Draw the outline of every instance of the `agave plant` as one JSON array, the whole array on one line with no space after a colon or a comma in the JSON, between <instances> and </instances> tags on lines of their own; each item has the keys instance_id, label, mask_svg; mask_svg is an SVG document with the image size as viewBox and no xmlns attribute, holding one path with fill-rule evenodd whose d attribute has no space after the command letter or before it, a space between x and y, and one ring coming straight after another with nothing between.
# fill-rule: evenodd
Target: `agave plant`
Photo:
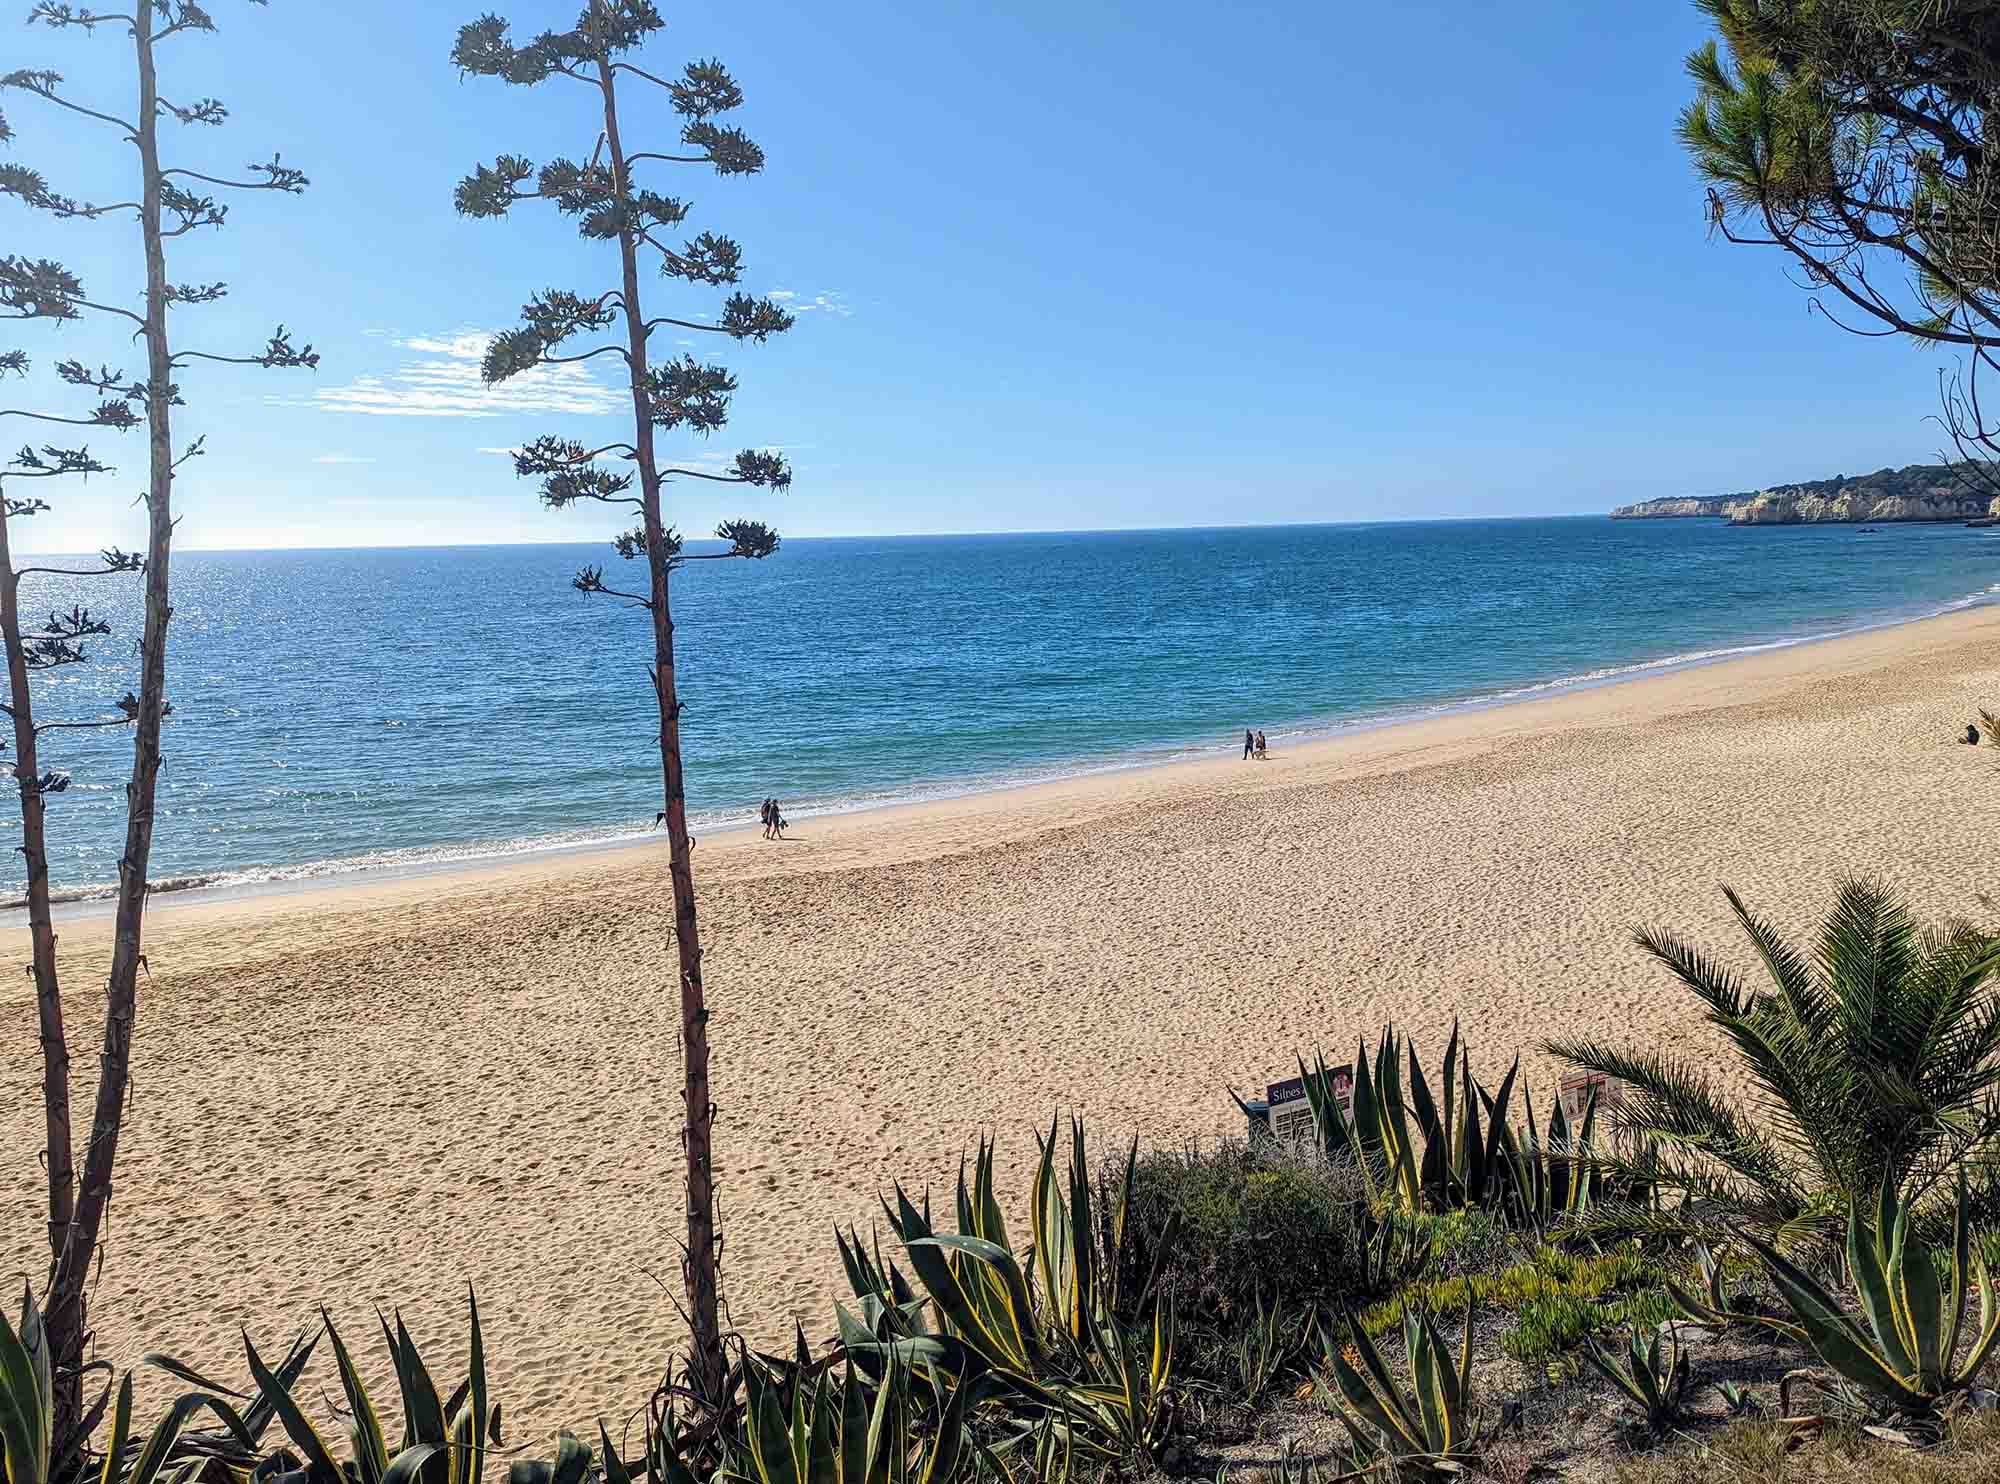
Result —
<instances>
[{"instance_id":1,"label":"agave plant","mask_svg":"<svg viewBox=\"0 0 2000 1484\"><path fill-rule=\"evenodd\" d=\"M1299 1353L1308 1334L1312 1318L1308 1310L1289 1315L1281 1301L1276 1299L1267 1307L1260 1293L1254 1300L1254 1311L1238 1329L1230 1350L1239 1383L1237 1399L1245 1406L1256 1406Z\"/></svg>"},{"instance_id":2,"label":"agave plant","mask_svg":"<svg viewBox=\"0 0 2000 1484\"><path fill-rule=\"evenodd\" d=\"M1401 1477L1448 1477L1459 1472L1480 1441L1481 1431L1473 1405L1470 1373L1473 1308L1468 1302L1459 1359L1454 1366L1444 1340L1427 1315L1407 1312L1403 1326L1411 1386L1407 1391L1394 1381L1379 1351L1352 1311L1345 1316L1359 1368L1350 1363L1330 1332L1322 1331L1327 1366L1339 1391L1332 1404L1352 1440L1358 1466L1385 1465Z\"/></svg>"},{"instance_id":3,"label":"agave plant","mask_svg":"<svg viewBox=\"0 0 2000 1484\"><path fill-rule=\"evenodd\" d=\"M1546 1042L1549 1054L1628 1084L1627 1118L1655 1144L1658 1156L1644 1172L1622 1157L1599 1157L1606 1174L1649 1177L1688 1198L1680 1215L1643 1217L1631 1223L1716 1240L1737 1223L1780 1246L1811 1237L1837 1243L1841 1212L1857 1198L1865 1202L1885 1180L1920 1199L2000 1131L2000 1112L1990 1095L2000 1083L2000 1002L1991 991L2000 950L1993 939L1962 926L1922 933L1905 907L1878 884L1851 881L1841 886L1811 956L1790 943L1725 887L1724 896L1770 981L1769 991L1753 990L1721 963L1671 932L1641 931L1636 940L1703 1004L1707 1020L1723 1032L1769 1113L1755 1123L1731 1106L1695 1061L1662 1053L1620 1051L1582 1038Z\"/></svg>"},{"instance_id":4,"label":"agave plant","mask_svg":"<svg viewBox=\"0 0 2000 1484\"><path fill-rule=\"evenodd\" d=\"M1868 1325L1865 1329L1844 1311L1838 1297L1767 1242L1748 1238L1796 1320L1796 1332L1841 1379L1879 1398L1901 1413L1920 1418L1933 1416L1947 1403L1970 1388L2000 1340L2000 1312L1985 1259L1971 1247L1964 1187L1958 1189L1948 1281L1941 1281L1935 1254L1912 1233L1913 1203L1899 1198L1893 1184L1886 1178L1872 1203L1854 1202L1848 1212L1846 1260ZM1979 1295L1979 1321L1964 1359L1960 1360L1961 1322L1973 1286Z\"/></svg>"},{"instance_id":5,"label":"agave plant","mask_svg":"<svg viewBox=\"0 0 2000 1484\"><path fill-rule=\"evenodd\" d=\"M800 1365L791 1376L789 1406L766 1366L754 1360L745 1366L748 1477L757 1484L940 1484L953 1479L974 1451L964 1422L971 1386L945 1387L934 1375L925 1390L947 1398L927 1437L914 1423L915 1400L900 1363L892 1359L870 1402L864 1382L849 1365L837 1381L829 1369Z\"/></svg>"},{"instance_id":6,"label":"agave plant","mask_svg":"<svg viewBox=\"0 0 2000 1484\"><path fill-rule=\"evenodd\" d=\"M1362 1257L1366 1292L1382 1294L1417 1273L1428 1259L1431 1247L1430 1237L1414 1217L1392 1211L1379 1214L1367 1203L1358 1203L1353 1223L1353 1247Z\"/></svg>"},{"instance_id":7,"label":"agave plant","mask_svg":"<svg viewBox=\"0 0 2000 1484\"><path fill-rule=\"evenodd\" d=\"M21 1317L18 1329L0 1315L0 1456L7 1484L44 1484L49 1475L54 1428L53 1387L48 1340L31 1291L24 1285Z\"/></svg>"},{"instance_id":8,"label":"agave plant","mask_svg":"<svg viewBox=\"0 0 2000 1484\"><path fill-rule=\"evenodd\" d=\"M1454 1023L1439 1072L1439 1095L1434 1096L1414 1047L1387 1027L1379 1041L1371 1073L1364 1046L1357 1048L1350 1138L1365 1170L1379 1181L1378 1195L1409 1213L1498 1204L1508 1188L1509 1169L1503 1157L1509 1103L1518 1072L1518 1059L1495 1094L1489 1095L1471 1077L1468 1049L1463 1047ZM1405 1101L1401 1066L1407 1061L1410 1094Z\"/></svg>"},{"instance_id":9,"label":"agave plant","mask_svg":"<svg viewBox=\"0 0 2000 1484\"><path fill-rule=\"evenodd\" d=\"M1710 1246L1704 1242L1696 1242L1694 1248L1695 1270L1700 1279L1699 1288L1690 1288L1669 1277L1664 1286L1676 1309L1684 1319L1719 1330L1739 1324L1751 1315L1744 1299L1729 1292L1728 1280L1721 1263Z\"/></svg>"},{"instance_id":10,"label":"agave plant","mask_svg":"<svg viewBox=\"0 0 2000 1484\"><path fill-rule=\"evenodd\" d=\"M1756 1415L1760 1410L1760 1404L1756 1396L1737 1383L1724 1379L1713 1384L1729 1415L1738 1417Z\"/></svg>"},{"instance_id":11,"label":"agave plant","mask_svg":"<svg viewBox=\"0 0 2000 1484\"><path fill-rule=\"evenodd\" d=\"M243 1472L262 1458L261 1438L273 1415L268 1408L256 1404L240 1412L213 1392L217 1389L184 1366L162 1357L148 1356L145 1361L204 1388L178 1397L142 1440L133 1431L133 1390L130 1372L119 1380L114 1399L107 1393L112 1428L104 1443L98 1484L152 1484L171 1468L175 1478L189 1477L217 1458ZM48 1347L38 1308L25 1286L18 1328L0 1314L0 1479L9 1484L48 1484L53 1453L53 1398ZM281 1362L280 1371L294 1380L302 1370L313 1347L303 1340ZM221 1431L210 1434L190 1432L186 1424L204 1409L220 1419Z\"/></svg>"},{"instance_id":12,"label":"agave plant","mask_svg":"<svg viewBox=\"0 0 2000 1484\"><path fill-rule=\"evenodd\" d=\"M1635 1326L1630 1330L1622 1367L1594 1336L1586 1336L1581 1358L1613 1384L1636 1406L1639 1418L1649 1431L1663 1432L1678 1422L1689 1377L1688 1361L1676 1335L1669 1335L1663 1355L1661 1331L1657 1329L1645 1340Z\"/></svg>"},{"instance_id":13,"label":"agave plant","mask_svg":"<svg viewBox=\"0 0 2000 1484\"><path fill-rule=\"evenodd\" d=\"M303 1460L307 1484L477 1484L487 1445L500 1443L501 1408L489 1402L482 1337L475 1296L469 1295L470 1325L468 1377L445 1401L400 1317L380 1321L397 1380L403 1426L401 1443L391 1452L383 1420L330 1316L322 1310L322 1328L333 1349L348 1413L344 1461L314 1425L295 1395L300 1366L269 1367L246 1333L243 1343L260 1410L275 1418ZM217 1391L222 1390L181 1367L179 1372Z\"/></svg>"},{"instance_id":14,"label":"agave plant","mask_svg":"<svg viewBox=\"0 0 2000 1484\"><path fill-rule=\"evenodd\" d=\"M1181 1401L1172 1381L1176 1332L1173 1303L1158 1294L1157 1267L1170 1253L1173 1223L1161 1243L1154 1272L1137 1295L1120 1292L1119 1262L1100 1259L1097 1244L1101 1224L1115 1255L1132 1189L1137 1145L1128 1152L1123 1184L1113 1210L1100 1216L1091 1189L1083 1129L1072 1121L1067 1171L1057 1173L1058 1128L1053 1125L1043 1142L1031 1200L1035 1237L1032 1257L1025 1263L1015 1255L992 1183L993 1146L982 1140L969 1172L961 1167L956 1200L957 1234L935 1231L927 1202L920 1206L899 1186L884 1216L903 1246L915 1284L851 1234L840 1241L844 1267L862 1312L839 1311L843 1341L869 1385L883 1385L891 1363L921 1368L912 1384L944 1396L962 1387L976 1387L968 1407L994 1413L1010 1448L1104 1460L1156 1460L1177 1425Z\"/></svg>"},{"instance_id":15,"label":"agave plant","mask_svg":"<svg viewBox=\"0 0 2000 1484\"><path fill-rule=\"evenodd\" d=\"M1510 1124L1502 1124L1502 1144L1510 1170L1512 1214L1518 1222L1545 1236L1559 1223L1583 1216L1601 1197L1604 1175L1592 1164L1598 1095L1593 1085L1573 1133L1560 1096L1554 1103L1545 1137L1538 1135L1532 1093L1524 1087L1525 1135L1517 1138Z\"/></svg>"}]
</instances>

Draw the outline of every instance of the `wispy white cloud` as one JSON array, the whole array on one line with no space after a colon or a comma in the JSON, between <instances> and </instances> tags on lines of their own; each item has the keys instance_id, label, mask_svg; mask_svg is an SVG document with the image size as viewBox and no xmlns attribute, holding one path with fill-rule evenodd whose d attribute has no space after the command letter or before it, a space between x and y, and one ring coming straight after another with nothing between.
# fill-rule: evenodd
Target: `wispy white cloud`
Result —
<instances>
[{"instance_id":1,"label":"wispy white cloud","mask_svg":"<svg viewBox=\"0 0 2000 1484\"><path fill-rule=\"evenodd\" d=\"M465 329L446 335L422 335L393 338L389 343L406 354L402 364L383 375L360 376L343 386L317 389L309 403L328 411L393 416L482 418L528 413L607 414L629 406L628 394L597 380L590 363L535 368L489 388L481 379L480 366L491 333Z\"/></svg>"},{"instance_id":2,"label":"wispy white cloud","mask_svg":"<svg viewBox=\"0 0 2000 1484\"><path fill-rule=\"evenodd\" d=\"M321 465L371 464L377 461L373 458L343 454L322 454L314 458L311 462Z\"/></svg>"},{"instance_id":3,"label":"wispy white cloud","mask_svg":"<svg viewBox=\"0 0 2000 1484\"><path fill-rule=\"evenodd\" d=\"M824 291L808 296L789 289L777 289L770 292L769 297L793 314L819 312L842 318L851 317L854 311L846 302L841 291Z\"/></svg>"}]
</instances>

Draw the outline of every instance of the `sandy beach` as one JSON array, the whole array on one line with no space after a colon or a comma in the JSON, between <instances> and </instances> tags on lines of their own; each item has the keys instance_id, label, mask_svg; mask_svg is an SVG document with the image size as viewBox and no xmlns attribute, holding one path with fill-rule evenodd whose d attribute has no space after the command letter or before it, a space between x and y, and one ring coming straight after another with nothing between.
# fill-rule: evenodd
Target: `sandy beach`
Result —
<instances>
[{"instance_id":1,"label":"sandy beach","mask_svg":"<svg viewBox=\"0 0 2000 1484\"><path fill-rule=\"evenodd\" d=\"M1173 1144L1239 1129L1227 1089L1255 1090L1315 1046L1344 1052L1394 1018L1435 1058L1454 1016L1489 1072L1523 1051L1539 1102L1556 1074L1533 1050L1543 1035L1582 1033L1699 1053L1708 1045L1681 995L1630 944L1633 924L1666 922L1742 959L1715 887L1725 881L1792 930L1809 925L1844 872L1885 873L1929 915L1997 919L1989 861L2000 826L2000 753L1954 742L1979 705L2000 705L2000 609L1990 608L1637 681L1274 751L1269 762L1205 761L799 824L783 845L750 833L704 840L696 855L713 1008L727 1290L736 1323L759 1341L831 1329L835 1223L867 1223L889 1182L942 1185L982 1130L998 1134L1006 1188L1020 1190L1035 1153L1032 1128L1058 1108L1082 1112L1097 1136ZM154 1348L240 1376L239 1325L276 1349L325 1305L371 1351L371 1306L401 1307L454 1382L462 1365L464 1287L477 1284L497 1386L517 1442L637 1406L678 1344L678 1062L664 846L233 899L160 898L150 915L132 1108L94 1317L103 1353L123 1365ZM6 1270L41 1280L39 1134L32 984L18 966L0 982L0 1031L17 1093L0 1112ZM109 923L86 915L61 927L81 1107L89 1100ZM4 929L9 964L28 963L26 932Z\"/></svg>"}]
</instances>

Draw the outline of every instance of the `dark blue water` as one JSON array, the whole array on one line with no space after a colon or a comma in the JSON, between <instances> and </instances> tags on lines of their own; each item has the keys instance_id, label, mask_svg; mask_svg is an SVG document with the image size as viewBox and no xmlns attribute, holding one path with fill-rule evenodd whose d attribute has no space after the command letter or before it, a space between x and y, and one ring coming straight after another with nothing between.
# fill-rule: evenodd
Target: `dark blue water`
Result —
<instances>
[{"instance_id":1,"label":"dark blue water","mask_svg":"<svg viewBox=\"0 0 2000 1484\"><path fill-rule=\"evenodd\" d=\"M691 807L702 826L752 819L763 795L777 794L793 817L1233 745L1246 725L1278 734L1395 716L1990 601L2000 583L2000 534L1955 526L1732 528L1718 522L1578 518L1145 533L791 541L768 563L700 563L675 578ZM176 559L170 700L154 872L162 879L271 876L509 850L644 831L659 806L645 615L568 589L568 576L599 547L532 547L181 555ZM71 770L76 784L51 804L53 875L62 888L114 880L130 737L114 732L53 734L47 762ZM23 584L28 612L87 598L118 626L88 666L43 677L39 702L48 716L96 716L131 685L139 587L105 579L79 595L50 578Z\"/></svg>"}]
</instances>

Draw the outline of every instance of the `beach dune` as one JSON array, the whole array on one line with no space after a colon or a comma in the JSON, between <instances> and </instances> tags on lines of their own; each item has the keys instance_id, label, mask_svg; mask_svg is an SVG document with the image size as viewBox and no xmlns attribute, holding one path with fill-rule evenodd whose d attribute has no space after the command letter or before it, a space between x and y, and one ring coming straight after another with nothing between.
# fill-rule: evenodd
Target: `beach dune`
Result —
<instances>
[{"instance_id":1,"label":"beach dune","mask_svg":"<svg viewBox=\"0 0 2000 1484\"><path fill-rule=\"evenodd\" d=\"M1004 1186L1021 1189L1050 1115L1074 1109L1100 1139L1175 1145L1240 1129L1228 1090L1256 1091L1316 1047L1342 1057L1392 1019L1434 1058L1455 1018L1488 1076L1519 1052L1538 1094L1554 1080L1536 1042L1557 1032L1703 1055L1711 1045L1688 1000L1631 945L1634 924L1666 923L1743 960L1716 888L1725 881L1790 931L1809 928L1843 873L1882 873L1927 916L2000 920L1985 862L2000 831L2000 753L1954 741L1978 706L2000 704L2000 610L1984 609L1627 683L1300 745L1275 738L1269 763L1216 759L845 817L797 821L786 844L746 834L703 839L696 858L712 1005L726 1287L735 1323L759 1343L830 1331L837 1224L870 1224L891 1181L942 1188L981 1133L997 1134ZM681 1342L678 1019L664 848L651 846L236 898L161 898L151 909L131 1114L93 1317L102 1354L125 1366L150 1348L241 1375L239 1325L278 1349L325 1305L370 1350L373 1306L401 1307L452 1381L462 1364L465 1287L476 1284L495 1381L515 1442L630 1412ZM5 1267L41 1282L38 1075L31 982L17 969L0 981L0 1044L18 1091L0 1111ZM92 1076L109 922L83 910L60 927L78 1077ZM9 964L28 963L25 928L4 927Z\"/></svg>"}]
</instances>

